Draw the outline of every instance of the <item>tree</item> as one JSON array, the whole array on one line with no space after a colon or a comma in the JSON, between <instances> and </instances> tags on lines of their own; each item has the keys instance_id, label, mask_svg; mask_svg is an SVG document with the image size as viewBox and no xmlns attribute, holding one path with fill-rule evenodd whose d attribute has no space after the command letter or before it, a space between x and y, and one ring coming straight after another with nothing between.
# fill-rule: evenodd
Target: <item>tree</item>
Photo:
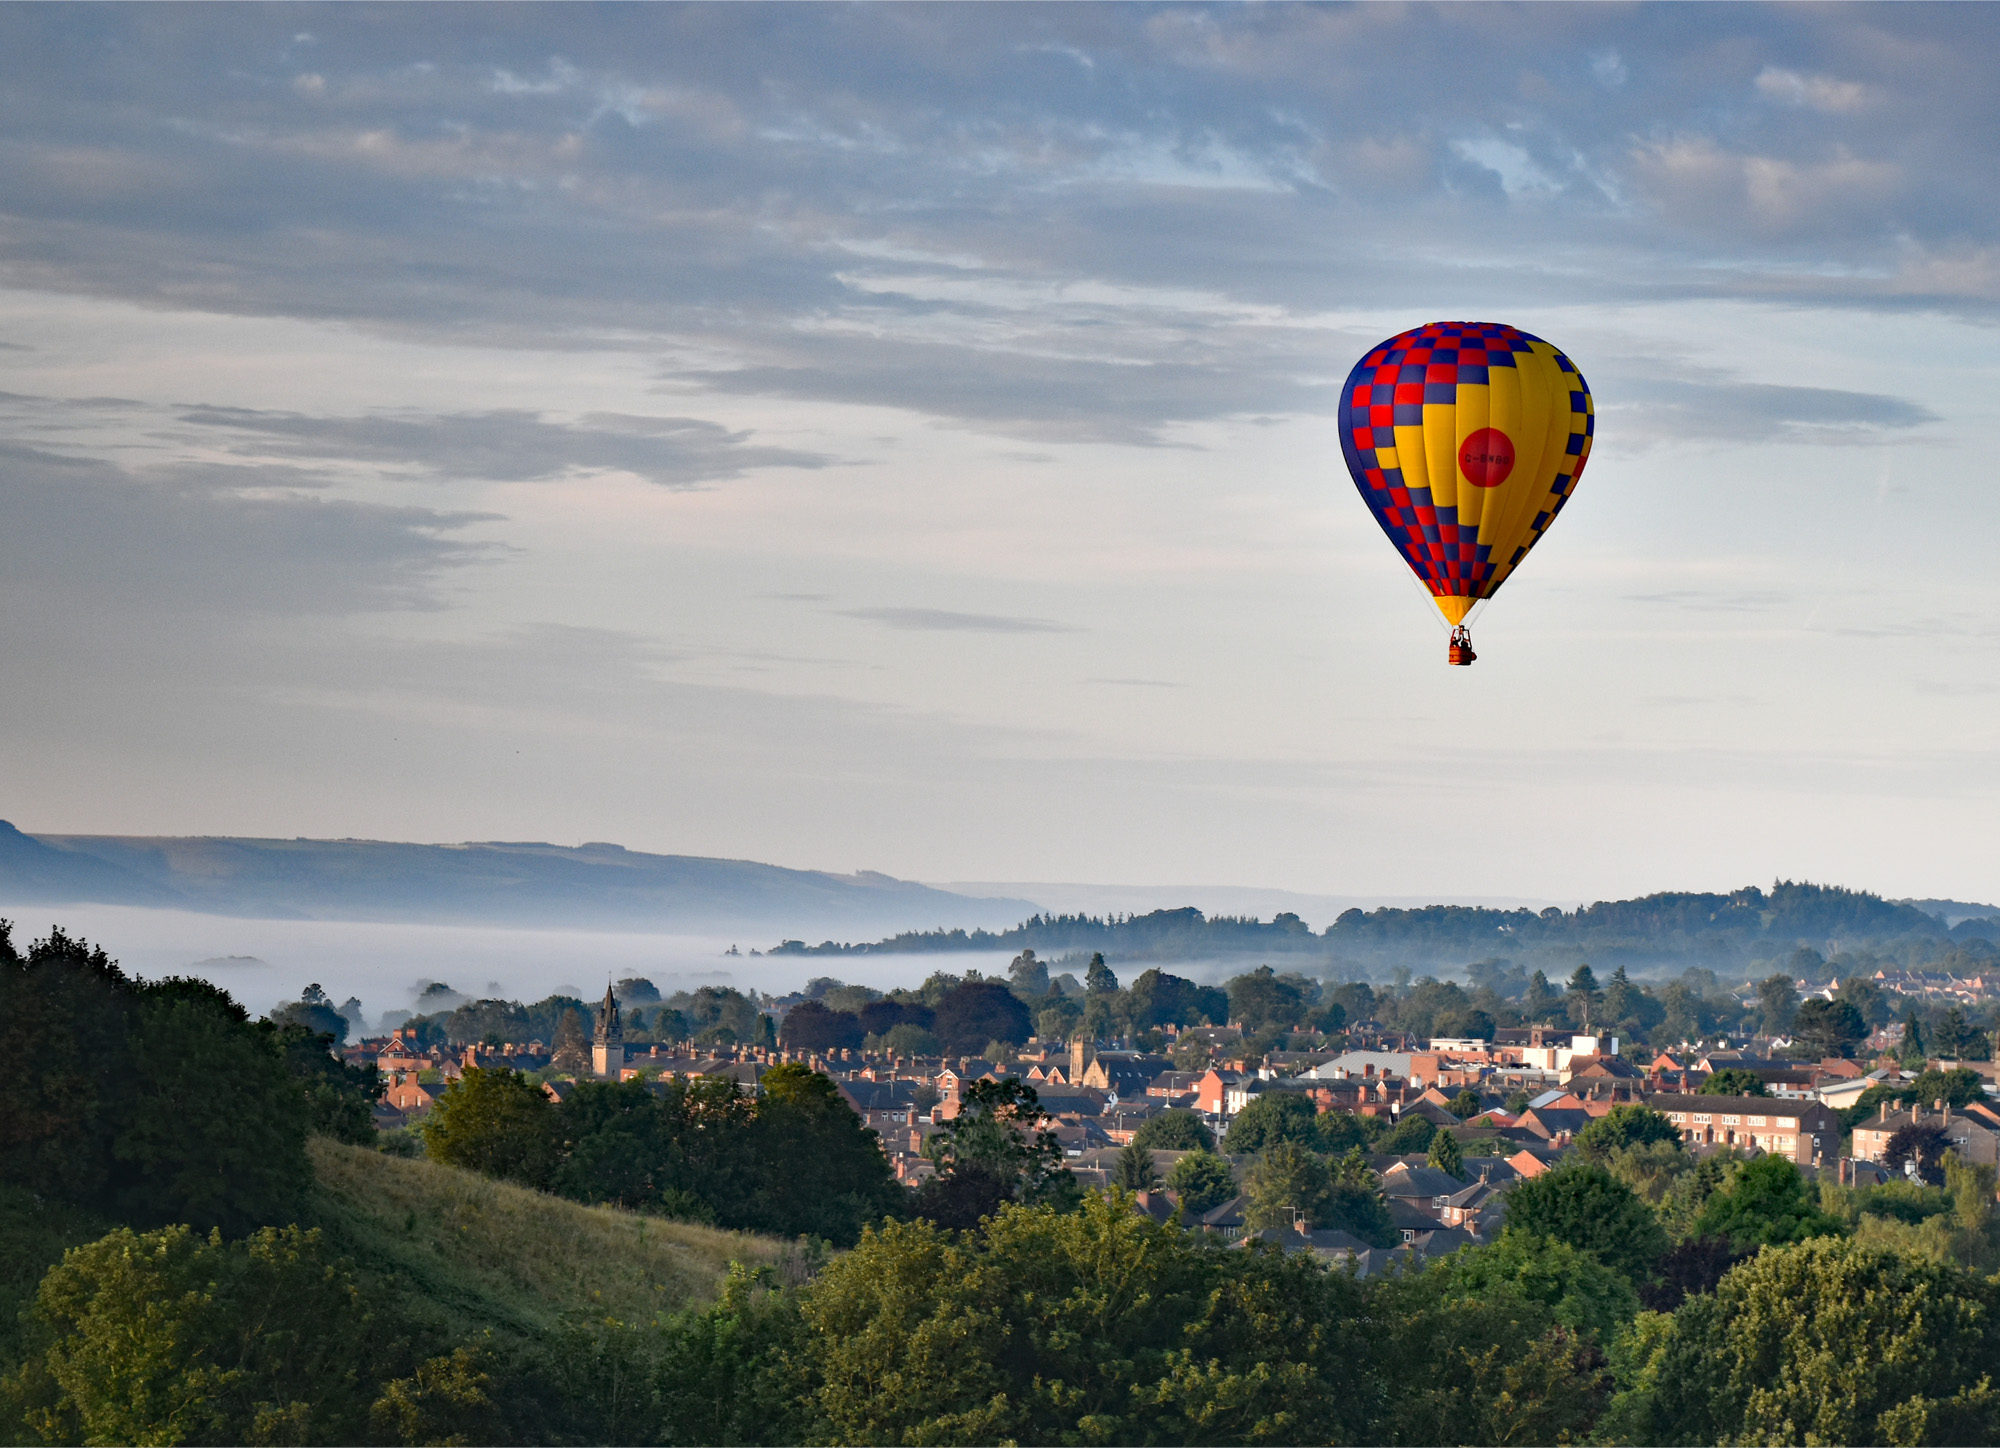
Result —
<instances>
[{"instance_id":1,"label":"tree","mask_svg":"<svg viewBox=\"0 0 2000 1448\"><path fill-rule=\"evenodd\" d=\"M1173 1165L1166 1180L1166 1186L1174 1193L1188 1215L1199 1215L1223 1204L1237 1194L1236 1182L1227 1161L1210 1150L1198 1149L1189 1152Z\"/></svg>"},{"instance_id":2,"label":"tree","mask_svg":"<svg viewBox=\"0 0 2000 1448\"><path fill-rule=\"evenodd\" d=\"M1464 1180L1463 1154L1455 1139L1448 1131L1438 1130L1431 1140L1427 1160L1429 1166L1459 1180Z\"/></svg>"},{"instance_id":3,"label":"tree","mask_svg":"<svg viewBox=\"0 0 2000 1448\"><path fill-rule=\"evenodd\" d=\"M913 1023L906 1022L893 1026L881 1040L881 1048L894 1055L909 1057L942 1056L944 1047L938 1038L928 1030Z\"/></svg>"},{"instance_id":4,"label":"tree","mask_svg":"<svg viewBox=\"0 0 2000 1448\"><path fill-rule=\"evenodd\" d=\"M138 990L106 953L57 929L21 957L13 945L9 923L0 919L0 1179L42 1195L70 1202L102 1201L114 1169L111 1142L129 1075L104 1070L105 1063L124 1058L138 1008Z\"/></svg>"},{"instance_id":5,"label":"tree","mask_svg":"<svg viewBox=\"0 0 2000 1448\"><path fill-rule=\"evenodd\" d=\"M945 1233L924 1222L887 1225L829 1264L800 1296L809 1337L796 1352L810 1361L810 1402L822 1421L816 1440L841 1443L1062 1442L1084 1437L1107 1443L1365 1441L1369 1394L1360 1284L1293 1254L1213 1251L1192 1233L1153 1223L1111 1198L1093 1195L1074 1213L1004 1206L976 1238Z\"/></svg>"},{"instance_id":6,"label":"tree","mask_svg":"<svg viewBox=\"0 0 2000 1448\"><path fill-rule=\"evenodd\" d=\"M1116 1159L1112 1177L1112 1185L1131 1191L1151 1191L1159 1188L1160 1182L1151 1153L1135 1139L1122 1148Z\"/></svg>"},{"instance_id":7,"label":"tree","mask_svg":"<svg viewBox=\"0 0 2000 1448\"><path fill-rule=\"evenodd\" d=\"M1479 1094L1468 1087L1460 1090L1453 1098L1449 1107L1453 1115L1459 1117L1462 1122L1480 1114L1484 1108Z\"/></svg>"},{"instance_id":8,"label":"tree","mask_svg":"<svg viewBox=\"0 0 2000 1448\"><path fill-rule=\"evenodd\" d=\"M1863 975L1850 974L1842 979L1836 993L1836 998L1853 1004L1860 1013L1867 1027L1872 1028L1886 1024L1893 1014L1885 992L1873 979Z\"/></svg>"},{"instance_id":9,"label":"tree","mask_svg":"<svg viewBox=\"0 0 2000 1448\"><path fill-rule=\"evenodd\" d=\"M304 1095L310 1130L354 1145L373 1145L377 1135L372 1112L386 1090L382 1074L376 1065L352 1066L333 1053L333 1036L315 1033L305 1025L290 1023L276 1029L274 1043L291 1078Z\"/></svg>"},{"instance_id":10,"label":"tree","mask_svg":"<svg viewBox=\"0 0 2000 1448\"><path fill-rule=\"evenodd\" d=\"M1193 1111L1173 1108L1143 1122L1135 1134L1134 1140L1149 1150L1213 1151L1216 1143L1209 1129Z\"/></svg>"},{"instance_id":11,"label":"tree","mask_svg":"<svg viewBox=\"0 0 2000 1448\"><path fill-rule=\"evenodd\" d=\"M1073 1206L1079 1191L1058 1139L1043 1125L1048 1119L1033 1087L1017 1078L974 1081L961 1095L958 1113L924 1144L925 1155L937 1164L940 1176L949 1176L971 1167L1003 1184L1007 1199L1028 1204L1047 1202Z\"/></svg>"},{"instance_id":12,"label":"tree","mask_svg":"<svg viewBox=\"0 0 2000 1448\"><path fill-rule=\"evenodd\" d=\"M1621 1390L1600 1429L1604 1441L1650 1443L1783 1442L1852 1443L1979 1443L2000 1434L2000 1400L1991 1383L1991 1366L2000 1347L1990 1286L1957 1267L1868 1248L1842 1238L1820 1237L1782 1251L1767 1251L1727 1272L1710 1295L1690 1297L1671 1317L1645 1318L1621 1352Z\"/></svg>"},{"instance_id":13,"label":"tree","mask_svg":"<svg viewBox=\"0 0 2000 1448\"><path fill-rule=\"evenodd\" d=\"M1955 1005L1948 1008L1934 1028L1931 1048L1941 1058L1962 1060L1989 1060L1992 1056L1992 1043L1986 1033L1971 1025L1960 1007Z\"/></svg>"},{"instance_id":14,"label":"tree","mask_svg":"<svg viewBox=\"0 0 2000 1448\"><path fill-rule=\"evenodd\" d=\"M1085 973L1085 991L1091 995L1113 995L1120 989L1115 974L1109 969L1101 952L1093 952Z\"/></svg>"},{"instance_id":15,"label":"tree","mask_svg":"<svg viewBox=\"0 0 2000 1448\"><path fill-rule=\"evenodd\" d=\"M224 992L204 981L173 977L143 988L127 1064L133 1078L112 1143L118 1204L127 1220L148 1225L175 1221L235 1233L295 1218L312 1176L305 1152L309 1115L305 1093L289 1074L268 1030L249 1024L247 1013Z\"/></svg>"},{"instance_id":16,"label":"tree","mask_svg":"<svg viewBox=\"0 0 2000 1448\"><path fill-rule=\"evenodd\" d=\"M1529 1022L1546 1023L1551 1021L1557 1008L1562 1004L1562 998L1541 970L1536 970L1531 977L1527 989L1522 996L1520 1008L1523 1018Z\"/></svg>"},{"instance_id":17,"label":"tree","mask_svg":"<svg viewBox=\"0 0 2000 1448\"><path fill-rule=\"evenodd\" d=\"M951 988L937 1003L932 1029L951 1055L970 1055L984 1046L989 1040L999 1039L1018 1045L1025 1042L1032 1030L1028 1010L1007 987L995 981L968 981Z\"/></svg>"},{"instance_id":18,"label":"tree","mask_svg":"<svg viewBox=\"0 0 2000 1448\"><path fill-rule=\"evenodd\" d=\"M1942 1185L1944 1180L1943 1161L1946 1152L1952 1149L1951 1139L1935 1120L1913 1120L1892 1132L1884 1148L1883 1163L1893 1171L1914 1171L1918 1178L1933 1186Z\"/></svg>"},{"instance_id":19,"label":"tree","mask_svg":"<svg viewBox=\"0 0 2000 1448\"><path fill-rule=\"evenodd\" d=\"M345 1042L350 1027L347 1019L336 1008L318 982L305 986L298 1001L285 1004L272 1011L269 1018L276 1026L296 1024L315 1034L329 1035L337 1045Z\"/></svg>"},{"instance_id":20,"label":"tree","mask_svg":"<svg viewBox=\"0 0 2000 1448\"><path fill-rule=\"evenodd\" d=\"M1738 1252L1748 1252L1765 1245L1781 1245L1842 1231L1842 1222L1819 1211L1816 1193L1789 1158L1766 1154L1741 1165L1731 1182L1708 1198L1694 1224L1692 1236L1726 1239Z\"/></svg>"},{"instance_id":21,"label":"tree","mask_svg":"<svg viewBox=\"0 0 2000 1448\"><path fill-rule=\"evenodd\" d=\"M1427 1152L1438 1131L1436 1125L1423 1115L1407 1110L1388 1134L1381 1139L1379 1146L1383 1152L1396 1155Z\"/></svg>"},{"instance_id":22,"label":"tree","mask_svg":"<svg viewBox=\"0 0 2000 1448\"><path fill-rule=\"evenodd\" d=\"M1969 1068L1957 1067L1946 1070L1925 1070L1898 1092L1898 1099L1907 1104L1912 1103L1935 1109L1939 1102L1956 1109L1985 1099L1983 1078Z\"/></svg>"},{"instance_id":23,"label":"tree","mask_svg":"<svg viewBox=\"0 0 2000 1448\"><path fill-rule=\"evenodd\" d=\"M1046 963L1038 959L1034 949L1024 949L1008 966L1008 976L1013 989L1025 997L1039 998L1048 994L1050 979Z\"/></svg>"},{"instance_id":24,"label":"tree","mask_svg":"<svg viewBox=\"0 0 2000 1448\"><path fill-rule=\"evenodd\" d=\"M1253 1097L1232 1121L1224 1141L1224 1150L1231 1154L1250 1154L1263 1151L1281 1141L1294 1141L1310 1145L1317 1143L1319 1113L1315 1101L1301 1093L1286 1091L1268 1091Z\"/></svg>"},{"instance_id":25,"label":"tree","mask_svg":"<svg viewBox=\"0 0 2000 1448\"><path fill-rule=\"evenodd\" d=\"M785 1015L779 1037L786 1048L796 1051L818 1052L859 1049L863 1045L864 1033L859 1017L851 1012L832 1010L817 1000L806 1000L792 1007Z\"/></svg>"},{"instance_id":26,"label":"tree","mask_svg":"<svg viewBox=\"0 0 2000 1448\"><path fill-rule=\"evenodd\" d=\"M1244 1186L1248 1200L1245 1212L1245 1225L1248 1230L1275 1228L1290 1229L1299 1215L1315 1225L1332 1185L1324 1161L1294 1140L1280 1140L1261 1153L1247 1175Z\"/></svg>"},{"instance_id":27,"label":"tree","mask_svg":"<svg viewBox=\"0 0 2000 1448\"><path fill-rule=\"evenodd\" d=\"M315 1117L271 1026L254 1023L226 993L203 981L175 978L144 985L130 981L104 951L56 930L21 957L0 921L0 1144L0 1179L58 1201L87 1205L141 1225L182 1222L236 1232L295 1218L310 1177L304 1142Z\"/></svg>"},{"instance_id":28,"label":"tree","mask_svg":"<svg viewBox=\"0 0 2000 1448\"><path fill-rule=\"evenodd\" d=\"M590 1071L592 1063L589 1041L582 1026L580 1013L574 1010L564 1010L558 1017L550 1065L551 1071L573 1074L584 1074Z\"/></svg>"},{"instance_id":29,"label":"tree","mask_svg":"<svg viewBox=\"0 0 2000 1448\"><path fill-rule=\"evenodd\" d=\"M1226 983L1231 1019L1251 1031L1295 1026L1302 1019L1310 1003L1307 992L1311 984L1299 976L1279 976L1267 964L1246 974L1237 976Z\"/></svg>"},{"instance_id":30,"label":"tree","mask_svg":"<svg viewBox=\"0 0 2000 1448\"><path fill-rule=\"evenodd\" d=\"M1128 992L1131 1018L1134 1028L1143 1029L1168 1025L1222 1024L1228 1016L1228 998L1222 991L1154 969L1148 970L1135 979Z\"/></svg>"},{"instance_id":31,"label":"tree","mask_svg":"<svg viewBox=\"0 0 2000 1448\"><path fill-rule=\"evenodd\" d=\"M1794 1039L1820 1058L1849 1057L1867 1032L1861 1013L1852 1002L1838 999L1829 1000L1816 997L1803 1002L1798 1008L1793 1024Z\"/></svg>"},{"instance_id":32,"label":"tree","mask_svg":"<svg viewBox=\"0 0 2000 1448\"><path fill-rule=\"evenodd\" d=\"M1640 1298L1646 1309L1657 1312L1673 1312L1690 1296L1712 1292L1728 1271L1752 1254L1738 1251L1727 1239L1716 1237L1691 1237L1675 1244L1661 1259L1656 1279L1639 1287Z\"/></svg>"},{"instance_id":33,"label":"tree","mask_svg":"<svg viewBox=\"0 0 2000 1448\"><path fill-rule=\"evenodd\" d=\"M532 1078L510 1069L469 1067L437 1099L422 1128L427 1152L433 1160L538 1187L545 1185L556 1164L559 1146L554 1104Z\"/></svg>"},{"instance_id":34,"label":"tree","mask_svg":"<svg viewBox=\"0 0 2000 1448\"><path fill-rule=\"evenodd\" d=\"M1489 1245L1460 1250L1430 1269L1447 1277L1450 1291L1483 1298L1505 1288L1548 1308L1554 1321L1575 1332L1591 1334L1606 1343L1638 1313L1639 1301L1630 1282L1591 1253L1558 1240L1509 1227Z\"/></svg>"},{"instance_id":35,"label":"tree","mask_svg":"<svg viewBox=\"0 0 2000 1448\"><path fill-rule=\"evenodd\" d=\"M829 1077L800 1063L783 1063L768 1070L760 1080L749 1133L749 1148L756 1160L759 1180L741 1224L788 1237L822 1237L843 1248L854 1244L864 1226L900 1209L902 1195L875 1132L866 1126Z\"/></svg>"},{"instance_id":36,"label":"tree","mask_svg":"<svg viewBox=\"0 0 2000 1448\"><path fill-rule=\"evenodd\" d=\"M1610 1111L1590 1123L1577 1134L1575 1145L1581 1157L1600 1161L1614 1152L1633 1145L1656 1142L1679 1144L1682 1139L1680 1130L1664 1115L1640 1104L1613 1106Z\"/></svg>"},{"instance_id":37,"label":"tree","mask_svg":"<svg viewBox=\"0 0 2000 1448\"><path fill-rule=\"evenodd\" d=\"M1928 1060L1924 1036L1913 1008L1906 1012L1898 1053L1899 1062L1907 1069L1921 1071L1926 1067Z\"/></svg>"},{"instance_id":38,"label":"tree","mask_svg":"<svg viewBox=\"0 0 2000 1448\"><path fill-rule=\"evenodd\" d=\"M1725 1067L1714 1072L1697 1088L1700 1095L1767 1097L1769 1093L1761 1077L1751 1070L1743 1068Z\"/></svg>"},{"instance_id":39,"label":"tree","mask_svg":"<svg viewBox=\"0 0 2000 1448\"><path fill-rule=\"evenodd\" d=\"M1567 985L1566 1000L1572 1020L1578 1025L1586 1029L1590 1027L1594 1011L1602 999L1603 993L1590 966L1586 963L1579 965Z\"/></svg>"},{"instance_id":40,"label":"tree","mask_svg":"<svg viewBox=\"0 0 2000 1448\"><path fill-rule=\"evenodd\" d=\"M1560 1166L1516 1186L1507 1196L1506 1226L1549 1237L1595 1253L1608 1265L1635 1282L1648 1280L1667 1247L1666 1237L1653 1211L1626 1186L1598 1164L1581 1161Z\"/></svg>"},{"instance_id":41,"label":"tree","mask_svg":"<svg viewBox=\"0 0 2000 1448\"><path fill-rule=\"evenodd\" d=\"M368 1442L368 1409L390 1360L382 1345L396 1338L391 1324L375 1322L350 1270L327 1251L318 1231L270 1227L235 1242L175 1225L138 1235L125 1227L71 1252L43 1278L32 1312L46 1344L38 1368L48 1390L32 1425L43 1441L118 1443Z\"/></svg>"},{"instance_id":42,"label":"tree","mask_svg":"<svg viewBox=\"0 0 2000 1448\"><path fill-rule=\"evenodd\" d=\"M1757 992L1761 1029L1766 1035L1777 1035L1790 1029L1799 1004L1799 998L1790 975L1777 972L1758 983Z\"/></svg>"}]
</instances>

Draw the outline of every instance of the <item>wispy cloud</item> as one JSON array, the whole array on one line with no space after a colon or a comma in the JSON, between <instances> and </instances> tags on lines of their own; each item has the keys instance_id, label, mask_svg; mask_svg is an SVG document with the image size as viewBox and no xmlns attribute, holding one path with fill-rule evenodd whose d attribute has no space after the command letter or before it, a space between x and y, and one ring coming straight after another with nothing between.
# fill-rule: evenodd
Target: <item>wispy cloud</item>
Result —
<instances>
[{"instance_id":1,"label":"wispy cloud","mask_svg":"<svg viewBox=\"0 0 2000 1448\"><path fill-rule=\"evenodd\" d=\"M331 460L356 460L413 467L442 478L517 481L549 480L582 471L625 470L667 487L688 487L735 478L761 467L819 468L832 460L819 454L753 444L749 434L700 419L591 414L575 422L554 422L538 414L516 410L451 415L324 417L220 407L190 407L179 414L182 422L235 434L234 451Z\"/></svg>"},{"instance_id":2,"label":"wispy cloud","mask_svg":"<svg viewBox=\"0 0 2000 1448\"><path fill-rule=\"evenodd\" d=\"M836 610L839 615L878 624L897 630L933 632L980 632L1010 634L1082 632L1078 627L1043 618L975 613L916 607L880 607Z\"/></svg>"}]
</instances>

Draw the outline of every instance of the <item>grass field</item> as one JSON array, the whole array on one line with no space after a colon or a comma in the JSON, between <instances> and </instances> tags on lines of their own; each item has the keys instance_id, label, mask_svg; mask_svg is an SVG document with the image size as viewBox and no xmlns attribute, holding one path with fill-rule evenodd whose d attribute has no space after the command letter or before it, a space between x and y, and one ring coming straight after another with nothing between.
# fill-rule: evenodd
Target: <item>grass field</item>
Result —
<instances>
[{"instance_id":1,"label":"grass field","mask_svg":"<svg viewBox=\"0 0 2000 1448\"><path fill-rule=\"evenodd\" d=\"M545 1330L569 1314L583 1312L636 1321L714 1297L732 1259L754 1266L783 1265L796 1249L776 1239L578 1204L434 1163L316 1139L310 1147L317 1181L313 1222L406 1310L458 1335L487 1328L526 1335Z\"/></svg>"},{"instance_id":2,"label":"grass field","mask_svg":"<svg viewBox=\"0 0 2000 1448\"><path fill-rule=\"evenodd\" d=\"M538 1335L575 1313L616 1317L629 1323L714 1297L731 1260L794 1271L801 1254L793 1243L567 1201L419 1159L400 1158L319 1138L308 1144L317 1180L302 1219L323 1229L334 1246L407 1317L449 1341L463 1341L489 1330L517 1340ZM70 1247L93 1241L118 1223L0 1184L0 1368L12 1361L21 1336L20 1310L30 1302L43 1275Z\"/></svg>"}]
</instances>

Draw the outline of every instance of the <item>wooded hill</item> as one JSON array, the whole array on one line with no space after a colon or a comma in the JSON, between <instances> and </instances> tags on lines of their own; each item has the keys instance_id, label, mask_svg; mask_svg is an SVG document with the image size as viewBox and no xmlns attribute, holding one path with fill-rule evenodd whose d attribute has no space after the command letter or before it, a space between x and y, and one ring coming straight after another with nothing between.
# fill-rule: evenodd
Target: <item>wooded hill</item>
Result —
<instances>
[{"instance_id":1,"label":"wooded hill","mask_svg":"<svg viewBox=\"0 0 2000 1448\"><path fill-rule=\"evenodd\" d=\"M1008 931L964 930L912 932L865 944L782 942L773 953L819 955L1034 950L1045 957L1094 950L1113 963L1283 956L1295 968L1337 975L1392 970L1449 971L1496 957L1564 974L1582 961L1639 972L1698 965L1723 972L1774 958L1804 945L1830 958L1862 948L1898 950L1909 964L1921 964L1972 940L2000 941L2000 915L1963 919L1954 927L1935 914L1872 893L1782 880L1767 891L1750 885L1728 893L1664 892L1633 900L1600 902L1575 910L1508 910L1452 905L1347 911L1320 931L1288 912L1268 921L1242 917L1208 917L1193 907L1134 915L1034 915Z\"/></svg>"}]
</instances>

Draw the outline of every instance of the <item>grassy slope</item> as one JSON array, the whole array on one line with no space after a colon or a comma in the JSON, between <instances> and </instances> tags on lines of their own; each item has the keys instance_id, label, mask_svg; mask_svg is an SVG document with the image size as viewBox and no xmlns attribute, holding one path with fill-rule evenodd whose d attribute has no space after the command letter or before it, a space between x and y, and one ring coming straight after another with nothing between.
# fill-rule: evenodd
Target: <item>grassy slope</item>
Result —
<instances>
[{"instance_id":1,"label":"grassy slope","mask_svg":"<svg viewBox=\"0 0 2000 1448\"><path fill-rule=\"evenodd\" d=\"M459 1337L490 1327L504 1333L531 1333L551 1327L566 1313L584 1311L636 1321L714 1296L732 1258L753 1265L776 1264L789 1248L775 1239L582 1205L419 1159L407 1159L315 1138L310 1148L318 1181L315 1220L368 1277L375 1278L413 1314Z\"/></svg>"}]
</instances>

